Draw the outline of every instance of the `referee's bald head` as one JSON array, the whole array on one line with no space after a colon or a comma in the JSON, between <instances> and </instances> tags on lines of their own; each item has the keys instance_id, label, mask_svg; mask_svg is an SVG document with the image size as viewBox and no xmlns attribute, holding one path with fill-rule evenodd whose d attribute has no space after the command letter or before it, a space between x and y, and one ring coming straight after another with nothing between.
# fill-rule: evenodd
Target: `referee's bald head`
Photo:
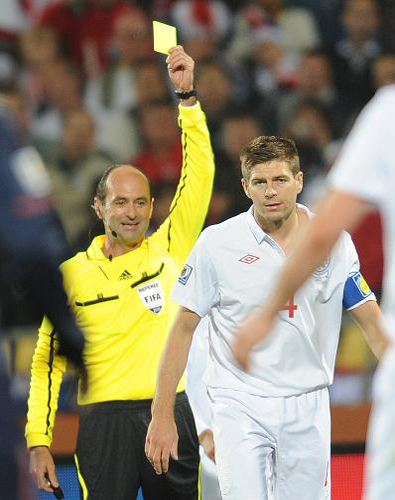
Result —
<instances>
[{"instance_id":1,"label":"referee's bald head","mask_svg":"<svg viewBox=\"0 0 395 500\"><path fill-rule=\"evenodd\" d=\"M96 187L95 197L100 200L101 203L104 203L107 193L108 182L110 177L112 173L118 169L130 169L134 171L136 175L140 175L144 177L147 183L149 194L150 201L152 198L152 189L150 180L148 176L140 169L132 165L126 164L114 164L107 168L104 172Z\"/></svg>"}]
</instances>

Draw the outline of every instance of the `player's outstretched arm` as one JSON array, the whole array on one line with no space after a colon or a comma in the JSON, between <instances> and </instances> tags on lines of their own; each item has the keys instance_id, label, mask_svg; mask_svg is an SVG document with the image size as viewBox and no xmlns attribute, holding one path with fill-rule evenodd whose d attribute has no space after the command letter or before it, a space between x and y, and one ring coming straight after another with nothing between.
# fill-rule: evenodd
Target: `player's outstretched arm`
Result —
<instances>
[{"instance_id":1,"label":"player's outstretched arm","mask_svg":"<svg viewBox=\"0 0 395 500\"><path fill-rule=\"evenodd\" d=\"M174 417L174 403L177 386L186 366L193 333L201 318L195 313L185 308L181 307L175 322L171 330L161 358L158 374L156 393L152 405L152 419L147 432L145 451L147 457L158 474L167 473L169 465L169 457L178 460L178 435Z\"/></svg>"},{"instance_id":2,"label":"player's outstretched arm","mask_svg":"<svg viewBox=\"0 0 395 500\"><path fill-rule=\"evenodd\" d=\"M370 348L374 354L380 360L387 348L389 343L389 339L385 334L382 327L382 316L381 311L377 303L373 300L369 300L363 304L349 311L354 321L359 325Z\"/></svg>"}]
</instances>

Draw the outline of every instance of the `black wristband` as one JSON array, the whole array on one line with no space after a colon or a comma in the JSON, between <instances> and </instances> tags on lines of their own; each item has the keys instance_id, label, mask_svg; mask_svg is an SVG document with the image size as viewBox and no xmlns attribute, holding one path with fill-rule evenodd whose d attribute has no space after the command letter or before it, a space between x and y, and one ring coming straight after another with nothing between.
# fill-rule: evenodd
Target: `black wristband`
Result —
<instances>
[{"instance_id":1,"label":"black wristband","mask_svg":"<svg viewBox=\"0 0 395 500\"><path fill-rule=\"evenodd\" d=\"M185 100L190 98L191 97L196 97L197 95L197 90L195 89L192 90L187 92L183 92L175 90L174 93L177 98L181 100Z\"/></svg>"}]
</instances>

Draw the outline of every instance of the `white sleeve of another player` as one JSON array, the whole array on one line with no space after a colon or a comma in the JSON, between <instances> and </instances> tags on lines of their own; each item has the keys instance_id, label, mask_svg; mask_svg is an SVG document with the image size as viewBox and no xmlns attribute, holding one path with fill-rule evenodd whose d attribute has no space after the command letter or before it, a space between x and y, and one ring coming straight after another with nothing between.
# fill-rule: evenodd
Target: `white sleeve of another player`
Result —
<instances>
[{"instance_id":1,"label":"white sleeve of another player","mask_svg":"<svg viewBox=\"0 0 395 500\"><path fill-rule=\"evenodd\" d=\"M178 279L171 295L171 299L177 303L195 312L201 317L206 316L213 305L218 302L219 298L218 282L212 259L205 241L209 233L205 230L200 236L191 253Z\"/></svg>"},{"instance_id":2,"label":"white sleeve of another player","mask_svg":"<svg viewBox=\"0 0 395 500\"><path fill-rule=\"evenodd\" d=\"M357 120L342 149L328 177L329 185L335 189L355 195L369 202L379 205L385 191L386 173L390 167L389 158L393 158L395 151L395 135L393 127L393 119L395 112L395 87L380 90L363 110Z\"/></svg>"},{"instance_id":3,"label":"white sleeve of another player","mask_svg":"<svg viewBox=\"0 0 395 500\"><path fill-rule=\"evenodd\" d=\"M376 300L375 294L370 290L369 286L364 279L360 271L360 267L359 258L354 245L350 236L348 233L344 233L343 237L344 239L345 253L348 259L349 271L347 279L345 283L343 295L343 305L346 310L351 310L370 300Z\"/></svg>"}]
</instances>

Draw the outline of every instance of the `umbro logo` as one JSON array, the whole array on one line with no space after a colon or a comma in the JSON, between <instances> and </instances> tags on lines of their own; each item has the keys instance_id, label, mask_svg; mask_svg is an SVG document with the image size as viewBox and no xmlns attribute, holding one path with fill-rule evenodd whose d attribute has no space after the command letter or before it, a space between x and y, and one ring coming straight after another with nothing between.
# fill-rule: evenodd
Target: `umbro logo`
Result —
<instances>
[{"instance_id":1,"label":"umbro logo","mask_svg":"<svg viewBox=\"0 0 395 500\"><path fill-rule=\"evenodd\" d=\"M249 254L248 254L243 257L239 259L239 262L242 262L247 264L251 264L256 261L259 260L259 257Z\"/></svg>"},{"instance_id":2,"label":"umbro logo","mask_svg":"<svg viewBox=\"0 0 395 500\"><path fill-rule=\"evenodd\" d=\"M118 280L123 280L132 278L132 275L126 270L124 270L119 277Z\"/></svg>"}]
</instances>

